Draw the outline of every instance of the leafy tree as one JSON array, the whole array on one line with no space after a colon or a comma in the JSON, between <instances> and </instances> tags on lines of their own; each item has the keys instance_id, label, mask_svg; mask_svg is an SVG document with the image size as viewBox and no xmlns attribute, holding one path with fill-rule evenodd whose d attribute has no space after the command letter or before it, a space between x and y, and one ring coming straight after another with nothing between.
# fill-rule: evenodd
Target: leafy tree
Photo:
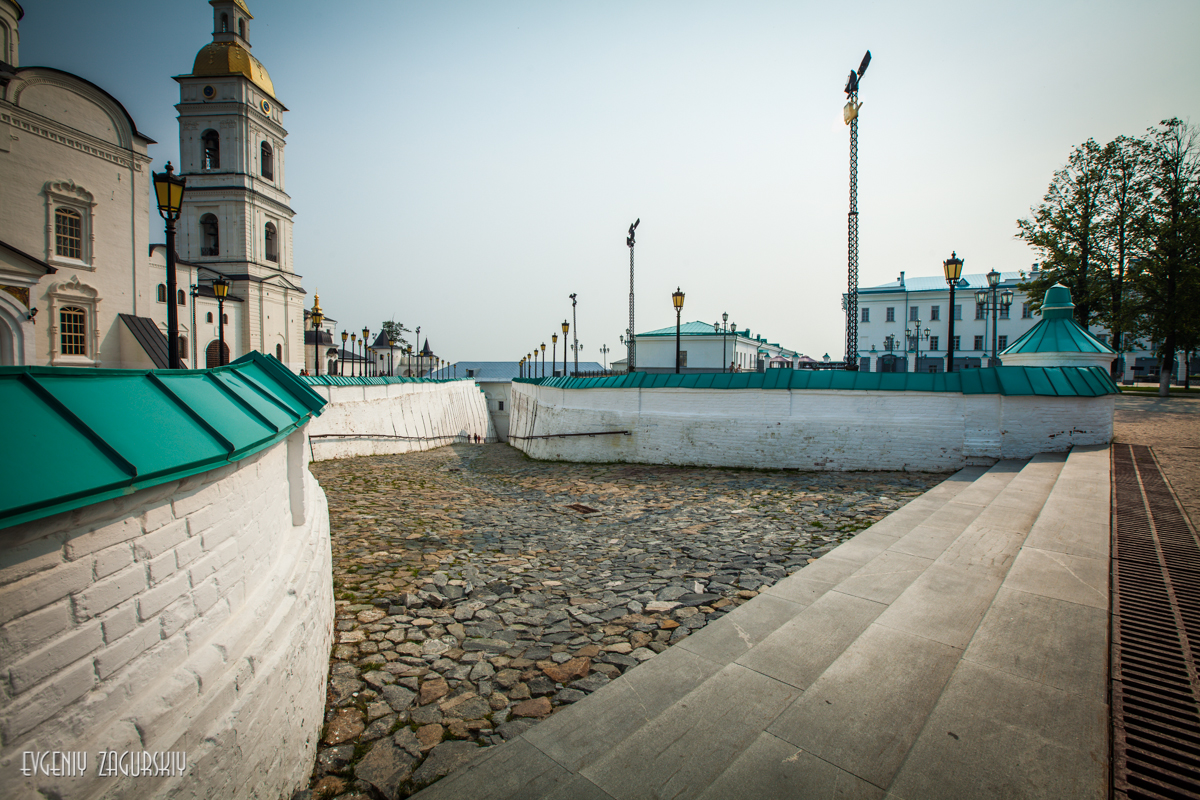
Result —
<instances>
[{"instance_id":1,"label":"leafy tree","mask_svg":"<svg viewBox=\"0 0 1200 800\"><path fill-rule=\"evenodd\" d=\"M396 342L396 348L407 346L408 342L404 339L403 333L412 332L400 323L393 320L387 320L381 323L380 330L387 338Z\"/></svg>"},{"instance_id":2,"label":"leafy tree","mask_svg":"<svg viewBox=\"0 0 1200 800\"><path fill-rule=\"evenodd\" d=\"M1056 172L1041 205L1031 209L1032 217L1018 220L1018 238L1023 239L1039 254L1042 270L1022 285L1035 307L1039 307L1045 290L1059 281L1070 288L1075 306L1075 319L1084 328L1093 322L1096 299L1104 287L1097 269L1097 262L1102 254L1103 221L1106 165L1103 148L1091 139L1073 150L1065 167Z\"/></svg>"},{"instance_id":3,"label":"leafy tree","mask_svg":"<svg viewBox=\"0 0 1200 800\"><path fill-rule=\"evenodd\" d=\"M1178 349L1193 350L1200 338L1196 311L1200 304L1200 132L1177 118L1161 121L1159 126L1148 130L1148 179L1152 194L1143 227L1151 247L1136 278L1148 334L1157 342L1160 362L1160 395L1168 395L1170 379L1175 370L1175 354Z\"/></svg>"}]
</instances>

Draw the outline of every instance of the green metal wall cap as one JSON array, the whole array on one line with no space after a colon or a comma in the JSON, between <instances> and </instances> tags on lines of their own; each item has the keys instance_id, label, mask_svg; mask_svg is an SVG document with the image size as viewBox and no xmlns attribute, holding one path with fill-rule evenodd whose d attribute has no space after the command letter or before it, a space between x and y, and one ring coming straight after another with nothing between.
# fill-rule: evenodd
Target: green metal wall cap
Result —
<instances>
[{"instance_id":1,"label":"green metal wall cap","mask_svg":"<svg viewBox=\"0 0 1200 800\"><path fill-rule=\"evenodd\" d=\"M567 389L617 389L652 388L716 389L878 391L901 392L909 391L1020 396L1093 397L1120 393L1105 370L1095 367L1052 367L1002 366L966 370L953 373L879 373L826 370L771 369L764 372L730 373L661 374L639 372L617 376L594 378L551 377L537 379L517 378L513 382Z\"/></svg>"},{"instance_id":2,"label":"green metal wall cap","mask_svg":"<svg viewBox=\"0 0 1200 800\"><path fill-rule=\"evenodd\" d=\"M121 370L55 367L0 367L0 404L11 424L0 446L0 457L9 468L0 488L0 529L138 491L232 463L270 447L322 412L326 402L274 359L254 351L231 364L210 370Z\"/></svg>"}]
</instances>

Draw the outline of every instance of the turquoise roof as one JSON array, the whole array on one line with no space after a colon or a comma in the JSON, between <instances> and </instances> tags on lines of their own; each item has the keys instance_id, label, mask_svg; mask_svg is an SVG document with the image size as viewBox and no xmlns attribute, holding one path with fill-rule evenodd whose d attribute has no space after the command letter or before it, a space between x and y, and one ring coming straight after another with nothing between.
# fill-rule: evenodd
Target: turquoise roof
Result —
<instances>
[{"instance_id":1,"label":"turquoise roof","mask_svg":"<svg viewBox=\"0 0 1200 800\"><path fill-rule=\"evenodd\" d=\"M1041 309L1042 319L1001 353L1002 357L1007 355L1041 353L1096 353L1117 356L1114 350L1094 337L1072 319L1074 306L1068 289L1061 284L1055 284L1046 291Z\"/></svg>"},{"instance_id":2,"label":"turquoise roof","mask_svg":"<svg viewBox=\"0 0 1200 800\"><path fill-rule=\"evenodd\" d=\"M938 291L948 292L949 287L943 275L906 277L903 284L897 280L887 283L858 289L859 295L882 293ZM956 287L956 294L974 291L981 288L988 288L986 273L967 274L963 273ZM1000 285L1014 285L1026 279L1021 271L1001 271Z\"/></svg>"},{"instance_id":3,"label":"turquoise roof","mask_svg":"<svg viewBox=\"0 0 1200 800\"><path fill-rule=\"evenodd\" d=\"M210 370L114 370L56 367L0 367L0 404L9 423L0 448L0 458L9 467L0 486L0 529L124 495L241 460L276 443L321 412L326 402L274 359L254 351L231 364Z\"/></svg>"},{"instance_id":4,"label":"turquoise roof","mask_svg":"<svg viewBox=\"0 0 1200 800\"><path fill-rule=\"evenodd\" d=\"M1002 366L965 370L953 373L876 373L829 370L773 369L762 372L732 373L658 374L641 372L605 378L569 378L515 379L513 383L530 383L568 389L613 388L775 389L808 390L824 389L860 391L915 391L981 394L1093 397L1120 392L1106 371L1097 367L1046 367Z\"/></svg>"},{"instance_id":5,"label":"turquoise roof","mask_svg":"<svg viewBox=\"0 0 1200 800\"><path fill-rule=\"evenodd\" d=\"M697 321L694 321L680 324L680 335L720 335L720 333L715 333L712 323L708 323ZM676 326L670 326L668 327L637 334L637 338L656 336L675 336L676 332ZM732 333L728 333L725 335L732 335Z\"/></svg>"}]
</instances>

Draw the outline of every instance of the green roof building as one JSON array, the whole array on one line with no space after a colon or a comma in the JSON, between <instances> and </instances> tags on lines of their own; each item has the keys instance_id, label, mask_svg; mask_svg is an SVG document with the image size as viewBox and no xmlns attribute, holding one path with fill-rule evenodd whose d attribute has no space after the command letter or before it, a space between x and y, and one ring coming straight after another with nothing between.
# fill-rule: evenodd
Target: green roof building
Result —
<instances>
[{"instance_id":1,"label":"green roof building","mask_svg":"<svg viewBox=\"0 0 1200 800\"><path fill-rule=\"evenodd\" d=\"M1045 294L1041 311L1042 320L1020 337L1000 354L1005 366L1095 366L1108 370L1116 354L1114 350L1093 336L1075 322L1072 317L1074 306L1068 288L1059 283L1048 289Z\"/></svg>"}]
</instances>

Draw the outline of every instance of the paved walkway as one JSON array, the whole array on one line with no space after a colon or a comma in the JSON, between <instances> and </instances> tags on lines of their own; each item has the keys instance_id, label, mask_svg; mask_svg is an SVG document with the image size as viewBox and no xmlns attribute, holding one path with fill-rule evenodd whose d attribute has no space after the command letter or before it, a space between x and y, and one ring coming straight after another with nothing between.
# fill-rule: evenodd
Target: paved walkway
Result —
<instances>
[{"instance_id":1,"label":"paved walkway","mask_svg":"<svg viewBox=\"0 0 1200 800\"><path fill-rule=\"evenodd\" d=\"M811 565L515 739L480 753L473 762L418 795L422 798L824 798L1105 797L1108 789L1107 669L1109 528L1109 454L1104 446L992 466L964 470Z\"/></svg>"}]
</instances>

